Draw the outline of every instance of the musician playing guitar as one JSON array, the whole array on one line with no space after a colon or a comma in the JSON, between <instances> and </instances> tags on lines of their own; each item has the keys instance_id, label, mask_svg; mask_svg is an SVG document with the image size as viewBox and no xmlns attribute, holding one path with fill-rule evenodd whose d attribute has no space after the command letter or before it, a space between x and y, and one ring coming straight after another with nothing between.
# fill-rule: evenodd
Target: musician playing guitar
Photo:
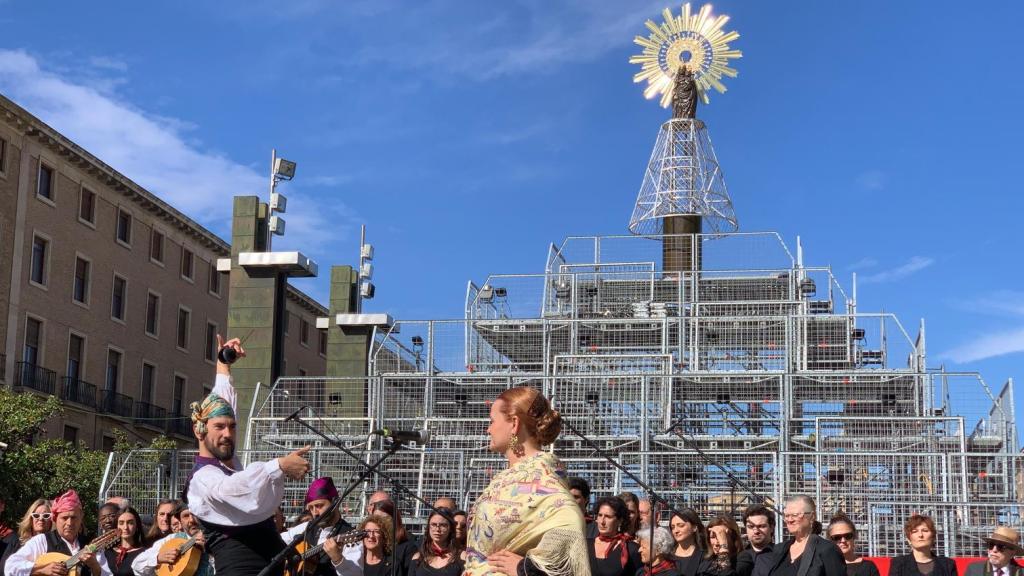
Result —
<instances>
[{"instance_id":1,"label":"musician playing guitar","mask_svg":"<svg viewBox=\"0 0 1024 576\"><path fill-rule=\"evenodd\" d=\"M194 553L200 554L200 558L194 574L184 576L208 576L214 574L212 558L205 552L205 538L198 520L191 513L185 505L179 505L172 511L172 517L177 519L181 524L182 532L172 533L158 540L149 548L136 557L131 566L134 573L139 576L156 576L159 565L173 567L182 561L181 546L167 546L170 541L180 542L195 538L194 543L187 548L195 548Z\"/></svg>"},{"instance_id":2,"label":"musician playing guitar","mask_svg":"<svg viewBox=\"0 0 1024 576\"><path fill-rule=\"evenodd\" d=\"M304 548L323 544L323 553L314 567L305 567L304 574L316 576L362 576L361 557L361 546L342 546L329 536L335 525L342 520L340 510L336 509L328 517L321 520L316 542L306 542ZM339 495L331 477L323 477L314 480L310 485L305 496L305 508L315 519L322 514ZM309 522L303 522L280 535L286 544L292 542L293 538L306 532Z\"/></svg>"},{"instance_id":3,"label":"musician playing guitar","mask_svg":"<svg viewBox=\"0 0 1024 576\"><path fill-rule=\"evenodd\" d=\"M111 576L104 554L91 551L81 539L82 524L84 516L81 502L76 492L72 488L54 500L51 511L54 517L54 530L31 538L16 552L9 557L5 566L5 576L65 576L68 570L63 561L51 562L36 568L35 561L46 553L59 553L71 556L78 554L79 562L77 566L79 576Z\"/></svg>"}]
</instances>

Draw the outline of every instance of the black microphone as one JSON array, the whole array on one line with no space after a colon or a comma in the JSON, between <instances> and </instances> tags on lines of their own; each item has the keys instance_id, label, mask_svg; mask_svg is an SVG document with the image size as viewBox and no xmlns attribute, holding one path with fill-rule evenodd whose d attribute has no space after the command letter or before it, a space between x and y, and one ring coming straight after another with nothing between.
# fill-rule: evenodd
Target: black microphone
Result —
<instances>
[{"instance_id":1,"label":"black microphone","mask_svg":"<svg viewBox=\"0 0 1024 576\"><path fill-rule=\"evenodd\" d=\"M371 434L387 437L396 443L415 442L420 445L424 445L430 440L430 431L425 429L421 430L406 431L398 430L394 430L387 428L382 428L371 432Z\"/></svg>"},{"instance_id":2,"label":"black microphone","mask_svg":"<svg viewBox=\"0 0 1024 576\"><path fill-rule=\"evenodd\" d=\"M294 420L298 420L299 414L305 409L309 406L302 406L296 410L290 415L284 419L285 422Z\"/></svg>"}]
</instances>

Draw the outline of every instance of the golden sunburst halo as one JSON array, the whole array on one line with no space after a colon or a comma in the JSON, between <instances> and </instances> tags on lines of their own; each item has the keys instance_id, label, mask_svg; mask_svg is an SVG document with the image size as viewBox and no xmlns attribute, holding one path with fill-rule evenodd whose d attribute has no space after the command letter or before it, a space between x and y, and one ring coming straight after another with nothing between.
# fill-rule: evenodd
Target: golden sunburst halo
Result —
<instances>
[{"instance_id":1,"label":"golden sunburst halo","mask_svg":"<svg viewBox=\"0 0 1024 576\"><path fill-rule=\"evenodd\" d=\"M738 71L728 66L730 60L742 57L741 51L730 49L729 43L740 36L736 31L722 31L730 17L723 15L713 16L711 4L704 4L697 13L691 13L691 4L685 3L679 16L675 16L668 7L663 12L663 21L659 24L649 19L645 24L651 33L646 37L636 36L634 42L643 48L642 53L630 57L629 63L641 65L641 71L634 75L634 82L648 82L643 94L650 99L660 94L660 104L666 108L671 103L673 80L678 69L684 64L693 72L701 99L705 104L709 102L707 93L712 87L722 94L727 90L721 81L723 76L736 77Z\"/></svg>"}]
</instances>

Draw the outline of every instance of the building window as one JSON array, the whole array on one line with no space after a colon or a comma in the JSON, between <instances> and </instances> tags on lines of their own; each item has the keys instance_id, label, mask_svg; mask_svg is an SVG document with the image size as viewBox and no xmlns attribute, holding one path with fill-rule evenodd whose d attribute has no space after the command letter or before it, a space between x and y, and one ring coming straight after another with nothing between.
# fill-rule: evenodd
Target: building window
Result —
<instances>
[{"instance_id":1,"label":"building window","mask_svg":"<svg viewBox=\"0 0 1024 576\"><path fill-rule=\"evenodd\" d=\"M131 213L128 212L118 207L116 227L116 239L118 242L130 247L132 235L132 227L133 221Z\"/></svg>"},{"instance_id":2,"label":"building window","mask_svg":"<svg viewBox=\"0 0 1024 576\"><path fill-rule=\"evenodd\" d=\"M181 276L187 280L192 281L194 277L194 253L190 250L183 247L182 249L181 266Z\"/></svg>"},{"instance_id":3,"label":"building window","mask_svg":"<svg viewBox=\"0 0 1024 576\"><path fill-rule=\"evenodd\" d=\"M179 307L177 325L177 346L184 350L188 350L190 325L190 311L184 308Z\"/></svg>"},{"instance_id":4,"label":"building window","mask_svg":"<svg viewBox=\"0 0 1024 576\"><path fill-rule=\"evenodd\" d=\"M326 357L327 353L327 342L328 340L326 331L318 331L319 347L319 355Z\"/></svg>"},{"instance_id":5,"label":"building window","mask_svg":"<svg viewBox=\"0 0 1024 576\"><path fill-rule=\"evenodd\" d=\"M217 325L211 322L207 322L206 335L205 360L213 362L216 360L217 352L217 341L216 337L217 333Z\"/></svg>"},{"instance_id":6,"label":"building window","mask_svg":"<svg viewBox=\"0 0 1024 576\"><path fill-rule=\"evenodd\" d=\"M38 366L41 360L40 348L41 344L43 326L42 321L29 317L26 322L25 340L22 361L31 366Z\"/></svg>"},{"instance_id":7,"label":"building window","mask_svg":"<svg viewBox=\"0 0 1024 576\"><path fill-rule=\"evenodd\" d=\"M300 344L308 347L309 341L309 325L308 321L303 318L300 318Z\"/></svg>"},{"instance_id":8,"label":"building window","mask_svg":"<svg viewBox=\"0 0 1024 576\"><path fill-rule=\"evenodd\" d=\"M37 185L37 196L53 202L54 198L54 177L55 173L53 168L40 161Z\"/></svg>"},{"instance_id":9,"label":"building window","mask_svg":"<svg viewBox=\"0 0 1024 576\"><path fill-rule=\"evenodd\" d=\"M96 194L87 188L82 187L80 193L79 219L84 222L91 224L95 224L95 216Z\"/></svg>"},{"instance_id":10,"label":"building window","mask_svg":"<svg viewBox=\"0 0 1024 576\"><path fill-rule=\"evenodd\" d=\"M66 442L73 444L77 444L78 440L78 428L70 425L65 424L64 428L63 437Z\"/></svg>"},{"instance_id":11,"label":"building window","mask_svg":"<svg viewBox=\"0 0 1024 576\"><path fill-rule=\"evenodd\" d=\"M113 279L113 284L111 306L111 317L120 321L124 321L125 317L126 299L127 280L119 276L115 275Z\"/></svg>"},{"instance_id":12,"label":"building window","mask_svg":"<svg viewBox=\"0 0 1024 576\"><path fill-rule=\"evenodd\" d=\"M208 291L215 296L221 296L221 275L217 268L216 262L211 262L209 268L209 280Z\"/></svg>"},{"instance_id":13,"label":"building window","mask_svg":"<svg viewBox=\"0 0 1024 576\"><path fill-rule=\"evenodd\" d=\"M71 333L69 339L68 357L66 375L70 380L75 381L81 380L83 374L82 365L85 349L85 342L84 337Z\"/></svg>"},{"instance_id":14,"label":"building window","mask_svg":"<svg viewBox=\"0 0 1024 576\"><path fill-rule=\"evenodd\" d=\"M164 242L165 238L164 234L154 228L151 234L150 258L154 263L164 264Z\"/></svg>"},{"instance_id":15,"label":"building window","mask_svg":"<svg viewBox=\"0 0 1024 576\"><path fill-rule=\"evenodd\" d=\"M172 403L172 410L175 415L179 415L183 414L183 406L182 406L186 388L187 381L185 377L176 374L174 377L173 396Z\"/></svg>"},{"instance_id":16,"label":"building window","mask_svg":"<svg viewBox=\"0 0 1024 576\"><path fill-rule=\"evenodd\" d=\"M49 252L49 241L36 235L33 240L32 257L31 261L30 280L36 284L45 287L47 282L48 256Z\"/></svg>"},{"instance_id":17,"label":"building window","mask_svg":"<svg viewBox=\"0 0 1024 576\"><path fill-rule=\"evenodd\" d=\"M0 138L0 174L6 175L7 167L8 143L6 139Z\"/></svg>"},{"instance_id":18,"label":"building window","mask_svg":"<svg viewBox=\"0 0 1024 576\"><path fill-rule=\"evenodd\" d=\"M87 305L88 301L90 284L90 270L91 266L89 261L79 256L76 260L74 281L73 290L73 301Z\"/></svg>"},{"instance_id":19,"label":"building window","mask_svg":"<svg viewBox=\"0 0 1024 576\"><path fill-rule=\"evenodd\" d=\"M160 296L153 293L148 294L147 302L146 323L145 330L148 335L154 336L158 336L160 303Z\"/></svg>"},{"instance_id":20,"label":"building window","mask_svg":"<svg viewBox=\"0 0 1024 576\"><path fill-rule=\"evenodd\" d=\"M152 404L152 400L153 396L156 378L156 367L151 364L143 362L140 388L141 402L148 404Z\"/></svg>"},{"instance_id":21,"label":"building window","mask_svg":"<svg viewBox=\"0 0 1024 576\"><path fill-rule=\"evenodd\" d=\"M115 392L119 389L120 369L122 357L121 353L113 349L108 349L108 355L104 390L110 392Z\"/></svg>"}]
</instances>

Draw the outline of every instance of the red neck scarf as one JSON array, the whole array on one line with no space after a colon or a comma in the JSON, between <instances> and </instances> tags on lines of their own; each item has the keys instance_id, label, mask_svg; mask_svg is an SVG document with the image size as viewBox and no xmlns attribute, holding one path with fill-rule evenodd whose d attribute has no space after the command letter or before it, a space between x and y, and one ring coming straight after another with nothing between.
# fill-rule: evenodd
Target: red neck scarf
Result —
<instances>
[{"instance_id":1,"label":"red neck scarf","mask_svg":"<svg viewBox=\"0 0 1024 576\"><path fill-rule=\"evenodd\" d=\"M117 548L116 566L120 567L128 553L137 549L138 548L126 548L122 545Z\"/></svg>"},{"instance_id":2,"label":"red neck scarf","mask_svg":"<svg viewBox=\"0 0 1024 576\"><path fill-rule=\"evenodd\" d=\"M434 555L438 557L443 558L448 554L447 550L443 549L439 546L434 541L430 541L430 547L431 551Z\"/></svg>"},{"instance_id":3,"label":"red neck scarf","mask_svg":"<svg viewBox=\"0 0 1024 576\"><path fill-rule=\"evenodd\" d=\"M663 559L663 560L649 568L650 567L644 566L644 572L645 576L652 576L673 569L675 565L673 562L667 559Z\"/></svg>"},{"instance_id":4,"label":"red neck scarf","mask_svg":"<svg viewBox=\"0 0 1024 576\"><path fill-rule=\"evenodd\" d=\"M627 543L630 539L629 535L625 533L619 533L613 536L605 536L598 533L597 540L611 544L608 549L609 552L615 549L616 546L616 542L620 543L621 561L621 566L625 567L628 561L628 556Z\"/></svg>"}]
</instances>

